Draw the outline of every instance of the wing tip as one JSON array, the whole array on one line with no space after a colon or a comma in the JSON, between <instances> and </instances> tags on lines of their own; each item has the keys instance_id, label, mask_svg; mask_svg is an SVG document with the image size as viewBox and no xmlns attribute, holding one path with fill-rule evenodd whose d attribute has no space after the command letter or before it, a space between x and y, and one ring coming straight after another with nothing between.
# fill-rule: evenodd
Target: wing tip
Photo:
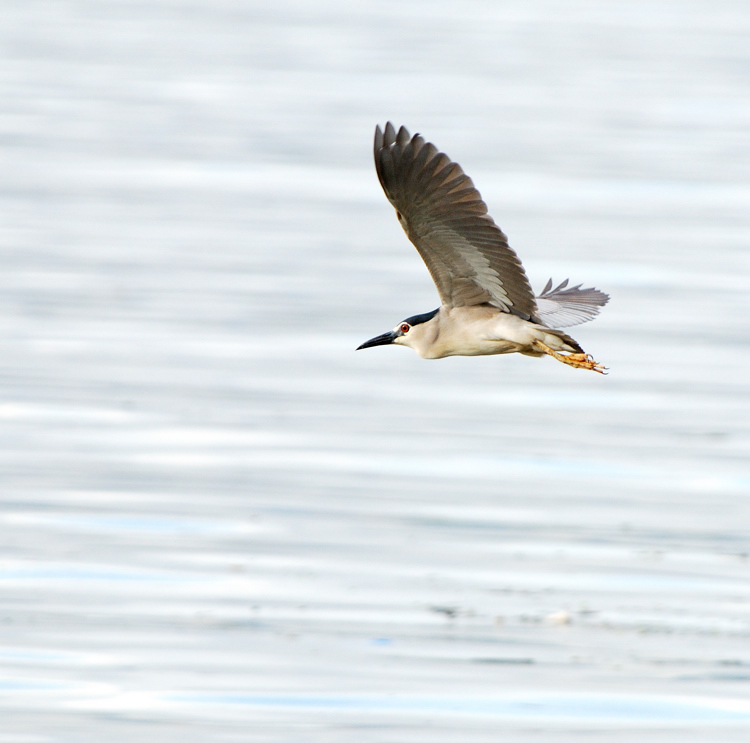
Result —
<instances>
[{"instance_id":1,"label":"wing tip","mask_svg":"<svg viewBox=\"0 0 750 743\"><path fill-rule=\"evenodd\" d=\"M411 141L420 136L417 132L413 137L407 128L401 124L397 130L395 125L389 119L382 130L379 124L376 125L375 134L375 145L376 151L389 147L395 143L403 147Z\"/></svg>"},{"instance_id":2,"label":"wing tip","mask_svg":"<svg viewBox=\"0 0 750 743\"><path fill-rule=\"evenodd\" d=\"M568 288L569 279L566 279L553 289L552 287L554 283L552 278L550 278L542 291L538 296L539 298L566 301L580 302L583 305L601 307L607 304L610 299L610 295L594 287L580 288L584 285L582 283Z\"/></svg>"}]
</instances>

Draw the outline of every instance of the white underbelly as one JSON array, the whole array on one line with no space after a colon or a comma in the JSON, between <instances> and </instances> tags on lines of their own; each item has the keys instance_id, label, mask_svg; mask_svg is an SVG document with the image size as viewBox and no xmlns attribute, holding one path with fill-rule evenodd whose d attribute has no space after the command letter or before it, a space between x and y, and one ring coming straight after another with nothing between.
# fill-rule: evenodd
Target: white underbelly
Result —
<instances>
[{"instance_id":1,"label":"white underbelly","mask_svg":"<svg viewBox=\"0 0 750 743\"><path fill-rule=\"evenodd\" d=\"M433 359L457 355L467 356L503 354L530 351L536 335L535 326L513 315L502 313L493 314L488 317L485 311L481 314L472 312L473 308L457 308L452 311L452 322L446 323L441 329L440 335L429 349L425 349L424 357Z\"/></svg>"}]
</instances>

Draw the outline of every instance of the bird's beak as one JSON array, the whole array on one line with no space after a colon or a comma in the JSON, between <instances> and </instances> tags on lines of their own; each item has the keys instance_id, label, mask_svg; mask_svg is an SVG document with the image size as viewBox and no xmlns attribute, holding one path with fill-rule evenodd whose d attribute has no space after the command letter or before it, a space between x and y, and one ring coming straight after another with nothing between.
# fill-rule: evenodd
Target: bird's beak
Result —
<instances>
[{"instance_id":1,"label":"bird's beak","mask_svg":"<svg viewBox=\"0 0 750 743\"><path fill-rule=\"evenodd\" d=\"M397 334L393 332L388 332L368 340L361 345L355 350L360 350L366 348L375 346L392 344Z\"/></svg>"}]
</instances>

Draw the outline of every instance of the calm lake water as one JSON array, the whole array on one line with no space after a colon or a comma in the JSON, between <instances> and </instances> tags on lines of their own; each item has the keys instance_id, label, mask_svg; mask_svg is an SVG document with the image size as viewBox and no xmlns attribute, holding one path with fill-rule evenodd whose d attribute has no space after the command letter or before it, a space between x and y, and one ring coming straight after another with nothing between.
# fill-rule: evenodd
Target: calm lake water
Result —
<instances>
[{"instance_id":1,"label":"calm lake water","mask_svg":"<svg viewBox=\"0 0 750 743\"><path fill-rule=\"evenodd\" d=\"M750 728L750 200L750 9L746 2L387 2L91 1L6 3L0 10L0 245L0 742L205 741L416 743L747 741ZM437 305L436 291L377 184L371 153L373 128L389 118L422 133L466 167L540 290L550 276L598 286L613 297L597 321L572 333L612 373L605 377L522 356L425 360L402 348L353 351L359 343Z\"/></svg>"}]
</instances>

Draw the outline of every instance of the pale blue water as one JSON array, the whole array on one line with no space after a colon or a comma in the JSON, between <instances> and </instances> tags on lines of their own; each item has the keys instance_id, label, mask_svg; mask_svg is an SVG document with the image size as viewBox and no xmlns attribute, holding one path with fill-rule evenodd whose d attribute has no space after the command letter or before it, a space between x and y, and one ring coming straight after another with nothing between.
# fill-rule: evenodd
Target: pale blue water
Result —
<instances>
[{"instance_id":1,"label":"pale blue water","mask_svg":"<svg viewBox=\"0 0 750 743\"><path fill-rule=\"evenodd\" d=\"M0 742L211 741L415 743L747 741L750 734L750 355L748 276L750 272L750 10L745 2L426 2L401 3L103 2L7 3L0 9L0 499ZM600 287L613 297L597 321L572 333L612 373L604 379L543 359L504 357L423 361L401 348L353 352L360 342L438 304L434 287L378 186L370 153L374 126L390 118L424 134L466 167L539 289L550 275Z\"/></svg>"}]
</instances>

